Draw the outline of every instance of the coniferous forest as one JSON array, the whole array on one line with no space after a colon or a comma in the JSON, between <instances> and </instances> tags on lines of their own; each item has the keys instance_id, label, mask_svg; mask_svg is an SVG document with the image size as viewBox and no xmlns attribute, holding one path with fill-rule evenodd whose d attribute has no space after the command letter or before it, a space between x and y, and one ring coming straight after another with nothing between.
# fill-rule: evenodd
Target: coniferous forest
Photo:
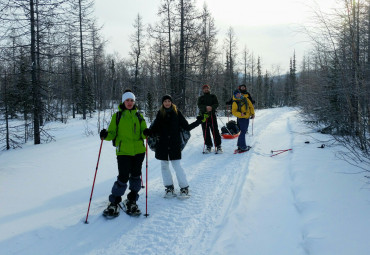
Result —
<instances>
[{"instance_id":1,"label":"coniferous forest","mask_svg":"<svg viewBox=\"0 0 370 255\"><path fill-rule=\"evenodd\" d=\"M140 12L132 22L132 33L130 39L130 55L126 57L106 53L106 42L101 33L102 29L94 16L94 0L1 0L0 5L0 137L1 150L20 147L29 140L37 144L48 142L53 139L44 127L46 123L56 121L65 123L72 118L88 119L94 113L107 112L114 113L125 89L131 89L137 97L137 105L151 121L161 103L160 98L165 94L171 94L178 106L186 116L195 116L197 112L196 101L201 92L201 84L210 84L220 103L218 115L228 114L226 103L239 84L246 84L248 90L256 101L255 108L260 109L285 106L296 107L301 110L307 122L317 127L320 132L331 134L335 140L351 150L352 154L342 156L353 161L367 161L370 165L370 0L341 0L341 7L332 11L329 15L318 10L314 12L312 23L302 28L302 32L310 37L312 48L302 59L296 59L295 51L286 62L290 72L280 73L279 69L269 70L261 65L264 56L255 55L253 50L239 44L232 26L225 35L220 35L211 12L205 4L201 9L196 7L195 0L161 0L157 12L157 22L145 25Z\"/></svg>"}]
</instances>

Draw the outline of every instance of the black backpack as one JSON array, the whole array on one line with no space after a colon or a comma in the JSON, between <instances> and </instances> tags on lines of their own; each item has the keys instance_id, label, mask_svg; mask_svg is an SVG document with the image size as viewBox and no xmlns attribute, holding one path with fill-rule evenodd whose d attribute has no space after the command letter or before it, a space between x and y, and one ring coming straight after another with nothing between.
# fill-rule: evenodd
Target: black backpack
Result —
<instances>
[{"instance_id":1,"label":"black backpack","mask_svg":"<svg viewBox=\"0 0 370 255\"><path fill-rule=\"evenodd\" d=\"M117 113L116 111L116 136L117 138L118 132L118 127L120 120L122 116L122 111L118 111ZM136 113L136 115L139 121L140 127L143 120L144 120L142 116L138 110ZM112 140L112 144L115 148L116 147L115 140L116 142L116 138L115 138Z\"/></svg>"},{"instance_id":2,"label":"black backpack","mask_svg":"<svg viewBox=\"0 0 370 255\"><path fill-rule=\"evenodd\" d=\"M154 151L156 150L156 147L159 140L159 136L155 135L151 136L148 136L147 139L148 145L151 150ZM149 129L151 129L155 121L150 125Z\"/></svg>"},{"instance_id":3,"label":"black backpack","mask_svg":"<svg viewBox=\"0 0 370 255\"><path fill-rule=\"evenodd\" d=\"M224 125L221 129L222 134L229 134L233 135L239 133L240 129L238 128L237 124L234 120L230 120L230 121L226 123L226 128Z\"/></svg>"}]
</instances>

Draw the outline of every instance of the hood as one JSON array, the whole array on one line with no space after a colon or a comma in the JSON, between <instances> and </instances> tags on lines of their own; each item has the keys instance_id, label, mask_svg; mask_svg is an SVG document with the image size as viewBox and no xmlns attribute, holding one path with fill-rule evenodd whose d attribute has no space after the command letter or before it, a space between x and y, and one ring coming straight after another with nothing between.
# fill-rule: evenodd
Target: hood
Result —
<instances>
[{"instance_id":1,"label":"hood","mask_svg":"<svg viewBox=\"0 0 370 255\"><path fill-rule=\"evenodd\" d=\"M245 97L242 95L239 99L234 96L233 95L233 100L241 100Z\"/></svg>"}]
</instances>

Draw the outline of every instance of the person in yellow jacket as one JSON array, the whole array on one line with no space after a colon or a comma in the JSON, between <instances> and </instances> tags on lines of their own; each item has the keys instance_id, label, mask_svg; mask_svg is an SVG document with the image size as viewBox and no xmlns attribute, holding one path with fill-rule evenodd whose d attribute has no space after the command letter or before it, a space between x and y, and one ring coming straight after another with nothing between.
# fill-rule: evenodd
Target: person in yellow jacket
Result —
<instances>
[{"instance_id":1,"label":"person in yellow jacket","mask_svg":"<svg viewBox=\"0 0 370 255\"><path fill-rule=\"evenodd\" d=\"M237 147L237 152L243 152L249 150L250 147L246 145L245 136L248 129L249 123L249 119L253 119L255 115L254 108L252 103L249 99L248 97L243 96L239 90L235 90L234 93L232 107L232 114L236 117L238 118L238 122L240 127L240 134L238 138L237 144L238 148Z\"/></svg>"}]
</instances>

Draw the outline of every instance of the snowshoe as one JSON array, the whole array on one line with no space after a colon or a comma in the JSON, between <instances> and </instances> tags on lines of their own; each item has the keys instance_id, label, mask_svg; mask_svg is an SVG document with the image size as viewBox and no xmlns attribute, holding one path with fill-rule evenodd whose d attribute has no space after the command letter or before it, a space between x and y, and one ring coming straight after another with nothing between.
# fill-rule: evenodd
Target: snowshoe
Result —
<instances>
[{"instance_id":1,"label":"snowshoe","mask_svg":"<svg viewBox=\"0 0 370 255\"><path fill-rule=\"evenodd\" d=\"M120 209L119 204L111 203L110 203L107 208L103 211L103 215L108 218L114 218L118 216L119 216L120 212Z\"/></svg>"},{"instance_id":2,"label":"snowshoe","mask_svg":"<svg viewBox=\"0 0 370 255\"><path fill-rule=\"evenodd\" d=\"M170 186L166 186L164 198L169 198L176 197L176 194L174 192L174 186L172 185L168 185Z\"/></svg>"},{"instance_id":3,"label":"snowshoe","mask_svg":"<svg viewBox=\"0 0 370 255\"><path fill-rule=\"evenodd\" d=\"M125 205L125 210L126 214L130 215L131 216L137 216L141 215L141 212L136 203L136 201L131 201L127 199L123 202L124 207Z\"/></svg>"},{"instance_id":4,"label":"snowshoe","mask_svg":"<svg viewBox=\"0 0 370 255\"><path fill-rule=\"evenodd\" d=\"M251 146L246 146L246 148L244 149L239 148L234 151L234 154L239 154L249 151L251 148Z\"/></svg>"},{"instance_id":5,"label":"snowshoe","mask_svg":"<svg viewBox=\"0 0 370 255\"><path fill-rule=\"evenodd\" d=\"M190 197L189 191L188 187L183 187L185 188L181 188L180 191L180 195L177 197L180 199L185 199Z\"/></svg>"}]
</instances>

